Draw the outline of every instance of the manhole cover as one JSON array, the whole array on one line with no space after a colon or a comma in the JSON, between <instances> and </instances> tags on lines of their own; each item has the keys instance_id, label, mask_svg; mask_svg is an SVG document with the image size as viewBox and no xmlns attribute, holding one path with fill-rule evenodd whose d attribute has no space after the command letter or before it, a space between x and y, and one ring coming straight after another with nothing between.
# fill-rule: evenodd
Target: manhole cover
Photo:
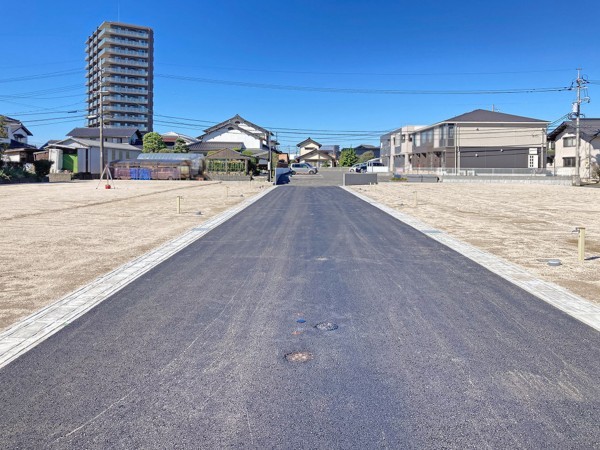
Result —
<instances>
[{"instance_id":1,"label":"manhole cover","mask_svg":"<svg viewBox=\"0 0 600 450\"><path fill-rule=\"evenodd\" d=\"M329 322L322 322L316 325L315 328L322 331L332 331L337 329L338 325L332 322L327 321Z\"/></svg>"},{"instance_id":2,"label":"manhole cover","mask_svg":"<svg viewBox=\"0 0 600 450\"><path fill-rule=\"evenodd\" d=\"M292 352L285 355L285 359L290 362L307 362L313 359L313 356L310 352L306 351L295 351L297 352Z\"/></svg>"}]
</instances>

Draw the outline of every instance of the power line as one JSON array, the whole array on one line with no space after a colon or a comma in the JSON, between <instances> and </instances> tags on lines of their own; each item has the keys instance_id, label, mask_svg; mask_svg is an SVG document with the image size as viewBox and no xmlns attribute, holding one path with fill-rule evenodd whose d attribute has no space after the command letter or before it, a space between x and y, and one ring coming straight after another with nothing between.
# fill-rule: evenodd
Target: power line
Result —
<instances>
[{"instance_id":1,"label":"power line","mask_svg":"<svg viewBox=\"0 0 600 450\"><path fill-rule=\"evenodd\" d=\"M260 83L214 79L184 76L164 74L155 74L155 77L202 83L265 89L310 92L319 92L353 94L403 95L478 95L501 94L520 94L539 93L558 92L571 90L571 87L554 87L532 88L506 89L466 90L408 90L386 89L348 88L322 87L317 87Z\"/></svg>"},{"instance_id":2,"label":"power line","mask_svg":"<svg viewBox=\"0 0 600 450\"><path fill-rule=\"evenodd\" d=\"M32 75L23 76L10 78L0 79L0 83L6 83L24 81L41 79L55 77L59 77L76 74L77 73L81 74L83 70L79 69L69 69L65 70Z\"/></svg>"}]
</instances>

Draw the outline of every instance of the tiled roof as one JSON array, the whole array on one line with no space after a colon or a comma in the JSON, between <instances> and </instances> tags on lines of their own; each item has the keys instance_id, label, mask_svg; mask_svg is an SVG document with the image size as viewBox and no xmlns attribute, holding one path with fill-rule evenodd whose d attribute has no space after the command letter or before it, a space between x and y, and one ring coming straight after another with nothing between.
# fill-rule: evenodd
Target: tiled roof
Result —
<instances>
[{"instance_id":1,"label":"tiled roof","mask_svg":"<svg viewBox=\"0 0 600 450\"><path fill-rule=\"evenodd\" d=\"M323 145L321 144L309 137L310 138L308 138L301 142L296 145L298 147L303 147L308 144L311 143L316 144L319 148Z\"/></svg>"},{"instance_id":2,"label":"tiled roof","mask_svg":"<svg viewBox=\"0 0 600 450\"><path fill-rule=\"evenodd\" d=\"M237 113L235 116L209 128L204 130L206 134L219 129L225 126L232 124L236 125L236 122L246 124L252 127L265 133L271 133L264 128L257 125L243 118Z\"/></svg>"},{"instance_id":3,"label":"tiled roof","mask_svg":"<svg viewBox=\"0 0 600 450\"><path fill-rule=\"evenodd\" d=\"M226 148L231 149L240 149L245 150L244 142L227 142L211 141L206 142L198 142L188 145L188 150L197 152L204 151L210 151L224 149Z\"/></svg>"},{"instance_id":4,"label":"tiled roof","mask_svg":"<svg viewBox=\"0 0 600 450\"><path fill-rule=\"evenodd\" d=\"M600 119L596 118L592 118L588 119L580 119L580 134L582 139L588 141L600 135ZM575 121L564 121L554 130L548 134L548 140L553 141L557 139L559 135L566 131L573 133L576 133L576 125Z\"/></svg>"},{"instance_id":5,"label":"tiled roof","mask_svg":"<svg viewBox=\"0 0 600 450\"><path fill-rule=\"evenodd\" d=\"M103 127L103 136L107 138L129 138L135 134L139 133L139 129L134 127ZM83 127L79 128L76 128L67 133L67 136L81 138L99 138L99 128L87 127Z\"/></svg>"},{"instance_id":6,"label":"tiled roof","mask_svg":"<svg viewBox=\"0 0 600 450\"><path fill-rule=\"evenodd\" d=\"M547 123L547 121L537 119L514 115L499 112L479 109L442 121L445 122L479 122L502 123L518 123L527 122Z\"/></svg>"}]
</instances>

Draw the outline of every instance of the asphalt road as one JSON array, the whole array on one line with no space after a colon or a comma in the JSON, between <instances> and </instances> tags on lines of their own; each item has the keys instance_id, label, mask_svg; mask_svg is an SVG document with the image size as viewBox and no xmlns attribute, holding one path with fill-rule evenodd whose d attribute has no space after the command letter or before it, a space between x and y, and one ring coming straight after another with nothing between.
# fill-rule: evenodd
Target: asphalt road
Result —
<instances>
[{"instance_id":1,"label":"asphalt road","mask_svg":"<svg viewBox=\"0 0 600 450\"><path fill-rule=\"evenodd\" d=\"M150 272L0 371L0 448L418 448L598 448L600 444L600 334L337 187L312 187L281 186L255 204ZM285 360L285 354L308 351L313 358L303 363ZM324 332L313 327L323 321L336 322L338 329Z\"/></svg>"}]
</instances>

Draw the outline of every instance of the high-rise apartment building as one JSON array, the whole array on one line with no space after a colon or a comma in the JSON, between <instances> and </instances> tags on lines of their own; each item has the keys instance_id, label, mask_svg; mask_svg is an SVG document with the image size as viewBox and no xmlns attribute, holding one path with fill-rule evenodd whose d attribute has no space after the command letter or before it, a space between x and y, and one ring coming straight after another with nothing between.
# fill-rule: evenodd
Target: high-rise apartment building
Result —
<instances>
[{"instance_id":1,"label":"high-rise apartment building","mask_svg":"<svg viewBox=\"0 0 600 450\"><path fill-rule=\"evenodd\" d=\"M111 127L138 127L142 133L153 131L153 53L154 43L153 30L150 28L116 22L103 22L86 41L88 122L88 127L99 127L100 101L102 97L104 126Z\"/></svg>"}]
</instances>

